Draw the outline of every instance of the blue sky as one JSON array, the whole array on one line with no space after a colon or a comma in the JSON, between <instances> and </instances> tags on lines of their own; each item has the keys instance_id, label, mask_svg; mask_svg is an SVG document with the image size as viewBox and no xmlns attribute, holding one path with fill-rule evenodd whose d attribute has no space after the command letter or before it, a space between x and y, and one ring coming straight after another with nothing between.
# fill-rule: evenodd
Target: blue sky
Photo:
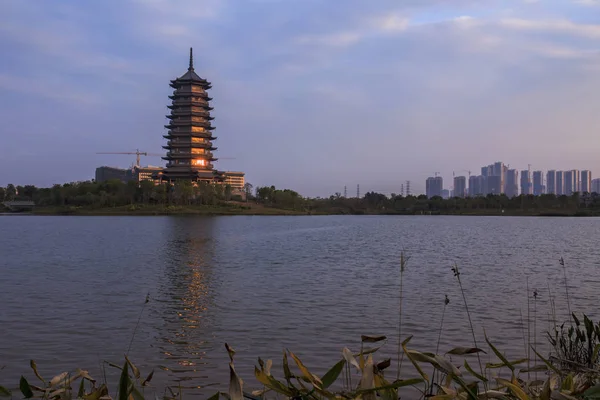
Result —
<instances>
[{"instance_id":1,"label":"blue sky","mask_svg":"<svg viewBox=\"0 0 600 400\"><path fill-rule=\"evenodd\" d=\"M236 158L218 161L218 169L245 171L251 184L292 188L311 196L342 192L345 185L352 194L359 183L362 191L399 192L400 183L411 179L414 190L423 191L425 177L439 171L448 182L454 171L479 170L480 166L500 160L517 169L590 169L600 178L600 1L588 0L485 0L117 0L0 0L0 186L8 183L46 185L92 178L97 165L129 166L135 157L94 154L105 151L135 151L162 152L165 117L170 91L169 80L186 72L189 47L194 47L196 72L211 82L219 156ZM146 158L145 163L160 165L160 158Z\"/></svg>"}]
</instances>

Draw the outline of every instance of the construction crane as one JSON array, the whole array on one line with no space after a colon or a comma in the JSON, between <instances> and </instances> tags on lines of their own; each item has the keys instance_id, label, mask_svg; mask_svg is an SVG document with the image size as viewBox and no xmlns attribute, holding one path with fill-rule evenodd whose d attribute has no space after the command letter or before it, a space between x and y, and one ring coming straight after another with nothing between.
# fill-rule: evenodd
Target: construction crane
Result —
<instances>
[{"instance_id":1,"label":"construction crane","mask_svg":"<svg viewBox=\"0 0 600 400\"><path fill-rule=\"evenodd\" d=\"M95 154L111 154L132 155L136 155L136 167L140 167L140 158L142 155L145 156L160 157L164 155L165 154L155 153L141 152L138 150L134 151L136 152L99 152Z\"/></svg>"},{"instance_id":2,"label":"construction crane","mask_svg":"<svg viewBox=\"0 0 600 400\"><path fill-rule=\"evenodd\" d=\"M453 177L455 177L455 172L468 172L470 178L471 174L471 171L469 170L460 170L458 171L453 171Z\"/></svg>"},{"instance_id":3,"label":"construction crane","mask_svg":"<svg viewBox=\"0 0 600 400\"><path fill-rule=\"evenodd\" d=\"M139 149L134 152L98 152L95 154L111 154L132 155L136 155L136 167L140 167L141 165L141 156L160 157L166 155L162 153L158 153L140 152ZM235 159L235 157L221 157L218 159Z\"/></svg>"}]
</instances>

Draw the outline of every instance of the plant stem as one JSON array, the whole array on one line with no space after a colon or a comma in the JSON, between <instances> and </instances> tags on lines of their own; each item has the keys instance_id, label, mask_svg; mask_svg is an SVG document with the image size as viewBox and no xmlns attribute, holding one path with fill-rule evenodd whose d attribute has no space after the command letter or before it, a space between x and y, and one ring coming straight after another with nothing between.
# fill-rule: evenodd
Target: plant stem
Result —
<instances>
[{"instance_id":1,"label":"plant stem","mask_svg":"<svg viewBox=\"0 0 600 400\"><path fill-rule=\"evenodd\" d=\"M528 371L527 373L528 379L530 382L530 374L529 370L531 366L530 365L530 356L531 340L530 327L531 323L530 314L530 303L529 292L528 275L526 278L527 301L527 305L528 309L527 314L527 322L528 320L527 329L528 346L527 349L527 364Z\"/></svg>"},{"instance_id":2,"label":"plant stem","mask_svg":"<svg viewBox=\"0 0 600 400\"><path fill-rule=\"evenodd\" d=\"M474 347L478 348L476 337L468 305L466 297L462 283L460 277L460 273L456 262L453 269L454 274L458 281L465 307L468 318L469 324L471 330L474 346ZM476 354L477 356L481 375L484 376L484 371L479 353L478 351ZM487 386L486 382L483 382L485 390L487 391Z\"/></svg>"},{"instance_id":3,"label":"plant stem","mask_svg":"<svg viewBox=\"0 0 600 400\"><path fill-rule=\"evenodd\" d=\"M131 347L141 319L144 310L146 305L149 301L149 293L148 293L139 315L138 319L131 338L126 354L127 355L129 355L130 349Z\"/></svg>"},{"instance_id":4,"label":"plant stem","mask_svg":"<svg viewBox=\"0 0 600 400\"><path fill-rule=\"evenodd\" d=\"M400 258L400 288L399 311L398 339L397 358L397 379L400 379L400 375L403 358L404 353L403 353L401 345L402 343L402 315L403 293L403 277L405 268L408 261L409 257L406 256L404 251L401 251Z\"/></svg>"},{"instance_id":5,"label":"plant stem","mask_svg":"<svg viewBox=\"0 0 600 400\"><path fill-rule=\"evenodd\" d=\"M566 266L563 257L561 257L559 261L560 263L563 268L565 287L567 302L567 304L569 316L570 319L572 319L572 314L570 305L570 301L568 287L568 283L566 271Z\"/></svg>"}]
</instances>

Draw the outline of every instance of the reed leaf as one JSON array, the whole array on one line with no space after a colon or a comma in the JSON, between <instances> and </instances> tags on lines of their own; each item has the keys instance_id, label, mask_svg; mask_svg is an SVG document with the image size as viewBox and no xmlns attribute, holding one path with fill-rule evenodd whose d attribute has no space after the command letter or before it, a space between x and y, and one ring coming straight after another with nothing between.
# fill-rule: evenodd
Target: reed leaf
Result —
<instances>
[{"instance_id":1,"label":"reed leaf","mask_svg":"<svg viewBox=\"0 0 600 400\"><path fill-rule=\"evenodd\" d=\"M539 364L541 365L536 365L530 368L526 368L520 369L521 374L522 373L531 372L541 372L546 371L548 370L548 366L544 364Z\"/></svg>"},{"instance_id":2,"label":"reed leaf","mask_svg":"<svg viewBox=\"0 0 600 400\"><path fill-rule=\"evenodd\" d=\"M128 364L131 369L133 374L136 379L139 379L141 375L139 370L131 361L126 355L125 358Z\"/></svg>"},{"instance_id":3,"label":"reed leaf","mask_svg":"<svg viewBox=\"0 0 600 400\"><path fill-rule=\"evenodd\" d=\"M315 386L322 387L323 384L321 380L315 375L311 373L308 369L302 362L293 352L289 351L289 353L292 358L302 373Z\"/></svg>"},{"instance_id":4,"label":"reed leaf","mask_svg":"<svg viewBox=\"0 0 600 400\"><path fill-rule=\"evenodd\" d=\"M429 383L429 379L428 375L424 372L415 359L408 350L407 351L406 345L412 336L411 336L403 342L401 346L404 352L407 356L417 371L426 382Z\"/></svg>"},{"instance_id":5,"label":"reed leaf","mask_svg":"<svg viewBox=\"0 0 600 400\"><path fill-rule=\"evenodd\" d=\"M464 363L465 369L471 374L478 379L483 382L487 382L488 380L487 378L478 373L474 371L470 365L468 363L466 359L465 358Z\"/></svg>"},{"instance_id":6,"label":"reed leaf","mask_svg":"<svg viewBox=\"0 0 600 400\"><path fill-rule=\"evenodd\" d=\"M587 399L600 399L600 383L597 384L589 388L583 393L583 397Z\"/></svg>"},{"instance_id":7,"label":"reed leaf","mask_svg":"<svg viewBox=\"0 0 600 400\"><path fill-rule=\"evenodd\" d=\"M485 351L479 348L473 347L457 347L447 352L446 354L457 355L464 355L473 354L481 352L485 354L487 354Z\"/></svg>"},{"instance_id":8,"label":"reed leaf","mask_svg":"<svg viewBox=\"0 0 600 400\"><path fill-rule=\"evenodd\" d=\"M10 390L9 390L3 386L0 386L0 397L10 397L12 396Z\"/></svg>"},{"instance_id":9,"label":"reed leaf","mask_svg":"<svg viewBox=\"0 0 600 400\"><path fill-rule=\"evenodd\" d=\"M500 362L502 363L487 363L486 365L486 369L494 369L501 368L506 366L508 365L504 362ZM513 365L513 369L515 365L521 364L527 362L528 360L527 358L523 358L521 359L516 360L512 361L509 361L509 365Z\"/></svg>"},{"instance_id":10,"label":"reed leaf","mask_svg":"<svg viewBox=\"0 0 600 400\"><path fill-rule=\"evenodd\" d=\"M424 382L424 380L420 378L411 378L413 379L398 380L386 386L374 387L370 389L360 389L356 391L356 394L362 394L368 392L372 392L382 390L393 389L397 389L402 387L413 386Z\"/></svg>"},{"instance_id":11,"label":"reed leaf","mask_svg":"<svg viewBox=\"0 0 600 400\"><path fill-rule=\"evenodd\" d=\"M126 361L123 366L119 381L118 398L118 400L128 400L128 396L129 382L130 381L128 371L128 362Z\"/></svg>"},{"instance_id":12,"label":"reed leaf","mask_svg":"<svg viewBox=\"0 0 600 400\"><path fill-rule=\"evenodd\" d=\"M375 387L374 376L373 360L372 355L369 355L365 363L361 379L359 385L359 390L364 390L366 391L361 393L363 396L363 400L375 400L376 398L375 391L370 390Z\"/></svg>"},{"instance_id":13,"label":"reed leaf","mask_svg":"<svg viewBox=\"0 0 600 400\"><path fill-rule=\"evenodd\" d=\"M38 371L36 363L34 360L30 360L30 366L33 371L35 375L39 380L45 384L46 383L44 379L41 376Z\"/></svg>"},{"instance_id":14,"label":"reed leaf","mask_svg":"<svg viewBox=\"0 0 600 400\"><path fill-rule=\"evenodd\" d=\"M468 399L473 400L477 400L477 396L475 392L474 394L473 392L469 386L461 377L454 375L448 375L452 377L452 380L459 384L459 385L466 394Z\"/></svg>"},{"instance_id":15,"label":"reed leaf","mask_svg":"<svg viewBox=\"0 0 600 400\"><path fill-rule=\"evenodd\" d=\"M86 380L82 379L79 386L78 391L77 397L82 399L85 394L85 381Z\"/></svg>"},{"instance_id":16,"label":"reed leaf","mask_svg":"<svg viewBox=\"0 0 600 400\"><path fill-rule=\"evenodd\" d=\"M507 366L510 370L514 372L515 368L513 364L508 361L505 357L491 342L488 338L486 334L484 334L485 339L488 344L497 357L501 360L503 364Z\"/></svg>"},{"instance_id":17,"label":"reed leaf","mask_svg":"<svg viewBox=\"0 0 600 400\"><path fill-rule=\"evenodd\" d=\"M233 358L235 354L236 353L234 349L230 347L226 342L225 345L225 346L229 356L230 360L230 362L233 362Z\"/></svg>"},{"instance_id":18,"label":"reed leaf","mask_svg":"<svg viewBox=\"0 0 600 400\"><path fill-rule=\"evenodd\" d=\"M388 338L385 336L373 336L361 335L361 342L366 343L374 343L386 340Z\"/></svg>"},{"instance_id":19,"label":"reed leaf","mask_svg":"<svg viewBox=\"0 0 600 400\"><path fill-rule=\"evenodd\" d=\"M219 400L220 396L220 392L216 392L216 393L207 399L208 400Z\"/></svg>"},{"instance_id":20,"label":"reed leaf","mask_svg":"<svg viewBox=\"0 0 600 400\"><path fill-rule=\"evenodd\" d=\"M280 394L290 397L294 395L293 391L277 380L273 376L268 376L262 371L255 366L255 376L259 382L263 384L266 387Z\"/></svg>"},{"instance_id":21,"label":"reed leaf","mask_svg":"<svg viewBox=\"0 0 600 400\"><path fill-rule=\"evenodd\" d=\"M541 359L544 364L548 366L548 368L555 372L556 373L560 376L562 376L563 375L559 369L558 369L551 363L545 358L538 353L532 345L532 349L537 356Z\"/></svg>"},{"instance_id":22,"label":"reed leaf","mask_svg":"<svg viewBox=\"0 0 600 400\"><path fill-rule=\"evenodd\" d=\"M338 378L346 364L346 360L342 358L342 360L335 364L321 379L322 384L322 388L325 389L331 386Z\"/></svg>"},{"instance_id":23,"label":"reed leaf","mask_svg":"<svg viewBox=\"0 0 600 400\"><path fill-rule=\"evenodd\" d=\"M529 399L528 395L524 392L522 388L512 382L508 381L508 380L500 378L495 378L498 383L498 384L508 388L518 399L523 400L529 400Z\"/></svg>"},{"instance_id":24,"label":"reed leaf","mask_svg":"<svg viewBox=\"0 0 600 400\"><path fill-rule=\"evenodd\" d=\"M243 381L239 377L236 372L232 361L229 363L230 375L229 390L228 394L229 394L231 400L243 400Z\"/></svg>"},{"instance_id":25,"label":"reed leaf","mask_svg":"<svg viewBox=\"0 0 600 400\"><path fill-rule=\"evenodd\" d=\"M49 384L50 387L54 387L55 386L62 381L64 381L66 377L67 379L68 373L66 372L64 372L52 378Z\"/></svg>"},{"instance_id":26,"label":"reed leaf","mask_svg":"<svg viewBox=\"0 0 600 400\"><path fill-rule=\"evenodd\" d=\"M143 386L147 386L147 385L151 380L153 377L154 371L153 369L150 373L144 380L141 384Z\"/></svg>"},{"instance_id":27,"label":"reed leaf","mask_svg":"<svg viewBox=\"0 0 600 400\"><path fill-rule=\"evenodd\" d=\"M344 348L342 351L343 356L346 361L350 364L354 366L360 371L361 371L360 365L359 365L351 351L347 348Z\"/></svg>"},{"instance_id":28,"label":"reed leaf","mask_svg":"<svg viewBox=\"0 0 600 400\"><path fill-rule=\"evenodd\" d=\"M27 398L29 398L33 397L33 393L30 386L28 382L24 376L21 376L19 386L21 392L27 400Z\"/></svg>"},{"instance_id":29,"label":"reed leaf","mask_svg":"<svg viewBox=\"0 0 600 400\"><path fill-rule=\"evenodd\" d=\"M391 366L391 359L389 358L386 359L380 362L376 365L376 367L378 371L382 371L386 369Z\"/></svg>"},{"instance_id":30,"label":"reed leaf","mask_svg":"<svg viewBox=\"0 0 600 400\"><path fill-rule=\"evenodd\" d=\"M140 394L139 390L132 384L129 390L130 395L129 398L129 399L133 398L133 400L145 400L144 396L141 392Z\"/></svg>"},{"instance_id":31,"label":"reed leaf","mask_svg":"<svg viewBox=\"0 0 600 400\"><path fill-rule=\"evenodd\" d=\"M284 349L283 354L283 364L284 376L289 386L293 385L291 383L292 374L289 368L288 357L287 358L287 353Z\"/></svg>"}]
</instances>

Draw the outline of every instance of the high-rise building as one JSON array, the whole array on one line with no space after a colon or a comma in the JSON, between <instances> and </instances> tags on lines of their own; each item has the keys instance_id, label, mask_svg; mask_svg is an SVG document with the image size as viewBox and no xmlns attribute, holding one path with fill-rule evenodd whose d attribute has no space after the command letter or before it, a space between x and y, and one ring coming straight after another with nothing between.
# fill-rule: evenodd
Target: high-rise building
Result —
<instances>
[{"instance_id":1,"label":"high-rise building","mask_svg":"<svg viewBox=\"0 0 600 400\"><path fill-rule=\"evenodd\" d=\"M450 190L446 189L442 189L441 193L441 197L444 199L449 199L451 195L451 194Z\"/></svg>"},{"instance_id":2,"label":"high-rise building","mask_svg":"<svg viewBox=\"0 0 600 400\"><path fill-rule=\"evenodd\" d=\"M505 192L506 196L510 197L514 197L518 196L518 171L515 169L509 169L506 174L505 187Z\"/></svg>"},{"instance_id":3,"label":"high-rise building","mask_svg":"<svg viewBox=\"0 0 600 400\"><path fill-rule=\"evenodd\" d=\"M531 180L530 175L530 171L528 170L522 170L521 173L520 185L521 189L521 195L528 195L532 194Z\"/></svg>"},{"instance_id":4,"label":"high-rise building","mask_svg":"<svg viewBox=\"0 0 600 400\"><path fill-rule=\"evenodd\" d=\"M565 172L563 171L556 171L556 180L555 193L558 197L565 194Z\"/></svg>"},{"instance_id":5,"label":"high-rise building","mask_svg":"<svg viewBox=\"0 0 600 400\"><path fill-rule=\"evenodd\" d=\"M483 194L483 176L479 175L480 176L470 176L469 179L469 185L468 189L469 197L474 197L479 196Z\"/></svg>"},{"instance_id":6,"label":"high-rise building","mask_svg":"<svg viewBox=\"0 0 600 400\"><path fill-rule=\"evenodd\" d=\"M483 180L482 194L494 194L498 195L504 193L505 187L505 176L507 172L508 168L501 162L496 162L496 163L485 166L481 168L481 172Z\"/></svg>"},{"instance_id":7,"label":"high-rise building","mask_svg":"<svg viewBox=\"0 0 600 400\"><path fill-rule=\"evenodd\" d=\"M211 142L216 139L211 130L215 129L210 123L214 118L209 114L213 108L208 104L211 99L206 92L211 88L211 83L197 75L194 69L192 49L190 49L190 57L188 71L180 77L170 82L170 86L174 89L173 93L169 98L173 101L169 107L172 111L167 117L170 121L165 127L169 132L163 137L168 140L166 145L167 155L162 158L168 162L161 178L169 181L182 180L220 182L224 180L223 174L213 168L213 163L216 159L211 151L217 150Z\"/></svg>"},{"instance_id":8,"label":"high-rise building","mask_svg":"<svg viewBox=\"0 0 600 400\"><path fill-rule=\"evenodd\" d=\"M554 170L548 170L546 176L546 193L551 194L556 194L556 171Z\"/></svg>"},{"instance_id":9,"label":"high-rise building","mask_svg":"<svg viewBox=\"0 0 600 400\"><path fill-rule=\"evenodd\" d=\"M591 171L587 170L582 170L581 173L581 178L580 191L583 193L592 193L591 185L592 177Z\"/></svg>"},{"instance_id":10,"label":"high-rise building","mask_svg":"<svg viewBox=\"0 0 600 400\"><path fill-rule=\"evenodd\" d=\"M600 194L600 178L596 178L591 181L591 192L594 193Z\"/></svg>"},{"instance_id":11,"label":"high-rise building","mask_svg":"<svg viewBox=\"0 0 600 400\"><path fill-rule=\"evenodd\" d=\"M545 189L543 177L543 172L541 171L534 171L533 174L533 193L536 197L545 193Z\"/></svg>"},{"instance_id":12,"label":"high-rise building","mask_svg":"<svg viewBox=\"0 0 600 400\"><path fill-rule=\"evenodd\" d=\"M443 181L442 177L436 176L438 177L431 177L427 178L426 183L426 194L428 198L431 198L435 196L440 196L442 195L443 185Z\"/></svg>"},{"instance_id":13,"label":"high-rise building","mask_svg":"<svg viewBox=\"0 0 600 400\"><path fill-rule=\"evenodd\" d=\"M457 197L464 198L466 194L466 177L464 176L457 176L459 177L454 177L454 197Z\"/></svg>"},{"instance_id":14,"label":"high-rise building","mask_svg":"<svg viewBox=\"0 0 600 400\"><path fill-rule=\"evenodd\" d=\"M570 170L565 172L564 177L564 194L569 196L579 191L580 170Z\"/></svg>"}]
</instances>

